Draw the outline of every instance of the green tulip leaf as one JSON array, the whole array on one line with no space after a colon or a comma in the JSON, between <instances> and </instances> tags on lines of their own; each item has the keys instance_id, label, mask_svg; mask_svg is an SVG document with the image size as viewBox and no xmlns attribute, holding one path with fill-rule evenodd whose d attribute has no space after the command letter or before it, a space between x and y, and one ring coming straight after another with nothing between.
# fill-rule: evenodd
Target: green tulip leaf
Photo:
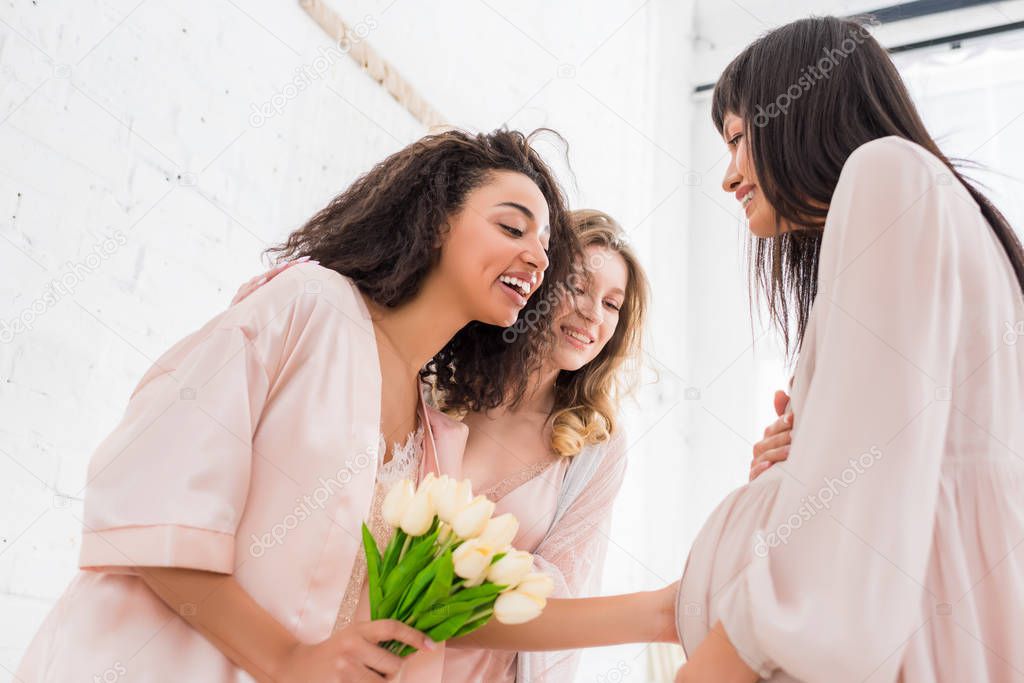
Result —
<instances>
[{"instance_id":1,"label":"green tulip leaf","mask_svg":"<svg viewBox=\"0 0 1024 683\"><path fill-rule=\"evenodd\" d=\"M489 596L495 596L507 587L505 586L486 582L477 586L471 588L458 590L448 598L447 603L465 600L474 600L480 597Z\"/></svg>"},{"instance_id":2,"label":"green tulip leaf","mask_svg":"<svg viewBox=\"0 0 1024 683\"><path fill-rule=\"evenodd\" d=\"M426 632L449 618L457 614L471 614L474 609L471 604L463 602L451 605L445 604L437 605L426 610L418 616L413 624L415 629Z\"/></svg>"},{"instance_id":3,"label":"green tulip leaf","mask_svg":"<svg viewBox=\"0 0 1024 683\"><path fill-rule=\"evenodd\" d=\"M433 606L448 596L454 577L453 555L449 548L435 563L436 572L431 583L424 593L412 614L413 617Z\"/></svg>"},{"instance_id":4,"label":"green tulip leaf","mask_svg":"<svg viewBox=\"0 0 1024 683\"><path fill-rule=\"evenodd\" d=\"M370 599L371 619L377 619L377 610L383 598L381 588L380 572L381 566L381 557L375 541L367 525L362 523L362 536L367 566L368 590Z\"/></svg>"},{"instance_id":5,"label":"green tulip leaf","mask_svg":"<svg viewBox=\"0 0 1024 683\"><path fill-rule=\"evenodd\" d=\"M401 551L407 536L401 528L398 528L392 538L385 551L381 573L382 582L394 568L398 562Z\"/></svg>"},{"instance_id":6,"label":"green tulip leaf","mask_svg":"<svg viewBox=\"0 0 1024 683\"><path fill-rule=\"evenodd\" d=\"M490 621L492 615L489 610L487 614L475 620L468 621L465 625L456 632L453 638L461 637L469 634L485 625Z\"/></svg>"}]
</instances>

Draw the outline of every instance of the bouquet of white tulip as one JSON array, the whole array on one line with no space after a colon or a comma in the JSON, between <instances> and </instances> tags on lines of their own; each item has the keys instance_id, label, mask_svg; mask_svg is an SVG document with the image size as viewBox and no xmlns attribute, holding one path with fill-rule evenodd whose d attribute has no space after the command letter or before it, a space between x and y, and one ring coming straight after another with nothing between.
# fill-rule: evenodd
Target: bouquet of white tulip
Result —
<instances>
[{"instance_id":1,"label":"bouquet of white tulip","mask_svg":"<svg viewBox=\"0 0 1024 683\"><path fill-rule=\"evenodd\" d=\"M473 497L470 481L429 474L416 489L410 480L403 480L394 485L383 501L382 515L396 531L382 554L366 524L362 527L372 619L396 619L426 633L435 643L465 635L485 625L493 617L505 624L522 624L540 615L554 587L549 575L533 571L533 555L510 547L519 523L511 513L492 518L495 504L483 496ZM402 657L413 652L414 648L392 640L383 646Z\"/></svg>"}]
</instances>

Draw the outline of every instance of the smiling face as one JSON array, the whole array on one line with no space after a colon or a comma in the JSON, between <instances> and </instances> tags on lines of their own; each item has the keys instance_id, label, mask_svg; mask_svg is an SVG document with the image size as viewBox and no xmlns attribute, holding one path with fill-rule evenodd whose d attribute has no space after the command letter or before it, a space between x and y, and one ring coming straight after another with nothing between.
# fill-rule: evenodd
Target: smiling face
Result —
<instances>
[{"instance_id":1,"label":"smiling face","mask_svg":"<svg viewBox=\"0 0 1024 683\"><path fill-rule=\"evenodd\" d=\"M438 267L434 272L448 290L457 293L456 299L469 319L505 327L513 324L532 293L539 288L548 264L547 252L550 236L548 204L537 185L525 175L508 171L493 171L486 182L468 193L461 209L450 217Z\"/></svg>"},{"instance_id":2,"label":"smiling face","mask_svg":"<svg viewBox=\"0 0 1024 683\"><path fill-rule=\"evenodd\" d=\"M589 245L584 250L585 275L574 278L572 296L563 307L564 313L553 320L557 342L552 353L552 365L559 370L573 371L579 369L596 358L612 337L617 327L629 283L629 270L623 257L612 249L598 245Z\"/></svg>"},{"instance_id":3,"label":"smiling face","mask_svg":"<svg viewBox=\"0 0 1024 683\"><path fill-rule=\"evenodd\" d=\"M776 236L776 211L765 198L759 185L742 118L730 112L725 115L723 126L723 136L730 153L730 162L722 182L722 188L726 192L734 195L746 215L750 232L757 237L766 238ZM779 227L784 232L787 228L785 222Z\"/></svg>"}]
</instances>

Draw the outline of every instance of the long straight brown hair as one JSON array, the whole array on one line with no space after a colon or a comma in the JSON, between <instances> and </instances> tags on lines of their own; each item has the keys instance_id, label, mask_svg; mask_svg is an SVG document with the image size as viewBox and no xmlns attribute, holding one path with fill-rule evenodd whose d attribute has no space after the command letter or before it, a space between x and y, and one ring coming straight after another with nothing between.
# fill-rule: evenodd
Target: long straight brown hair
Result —
<instances>
[{"instance_id":1,"label":"long straight brown hair","mask_svg":"<svg viewBox=\"0 0 1024 683\"><path fill-rule=\"evenodd\" d=\"M762 193L777 212L776 237L752 238L748 248L752 297L764 295L772 322L782 331L788 353L799 351L816 291L822 228L842 169L853 150L874 139L895 135L916 143L940 159L976 201L1008 257L1020 285L1024 292L1024 251L1016 234L1000 211L942 153L924 125L904 83L887 52L866 30L871 18L817 17L799 20L770 31L743 50L724 70L713 92L712 118L721 135L726 115L732 113L744 119L744 131ZM780 231L783 220L796 228L790 232Z\"/></svg>"}]
</instances>

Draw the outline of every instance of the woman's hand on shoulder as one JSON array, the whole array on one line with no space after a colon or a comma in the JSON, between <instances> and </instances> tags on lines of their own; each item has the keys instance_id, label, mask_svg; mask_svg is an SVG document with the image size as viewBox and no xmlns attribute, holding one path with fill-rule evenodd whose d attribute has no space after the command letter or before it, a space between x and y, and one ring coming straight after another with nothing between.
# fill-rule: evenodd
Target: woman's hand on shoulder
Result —
<instances>
[{"instance_id":1,"label":"woman's hand on shoulder","mask_svg":"<svg viewBox=\"0 0 1024 683\"><path fill-rule=\"evenodd\" d=\"M260 275L255 276L241 285L232 299L230 305L234 305L243 300L262 285L269 281L282 272L292 266L305 262L320 263L317 261L309 261L309 257L307 256L279 265Z\"/></svg>"}]
</instances>

